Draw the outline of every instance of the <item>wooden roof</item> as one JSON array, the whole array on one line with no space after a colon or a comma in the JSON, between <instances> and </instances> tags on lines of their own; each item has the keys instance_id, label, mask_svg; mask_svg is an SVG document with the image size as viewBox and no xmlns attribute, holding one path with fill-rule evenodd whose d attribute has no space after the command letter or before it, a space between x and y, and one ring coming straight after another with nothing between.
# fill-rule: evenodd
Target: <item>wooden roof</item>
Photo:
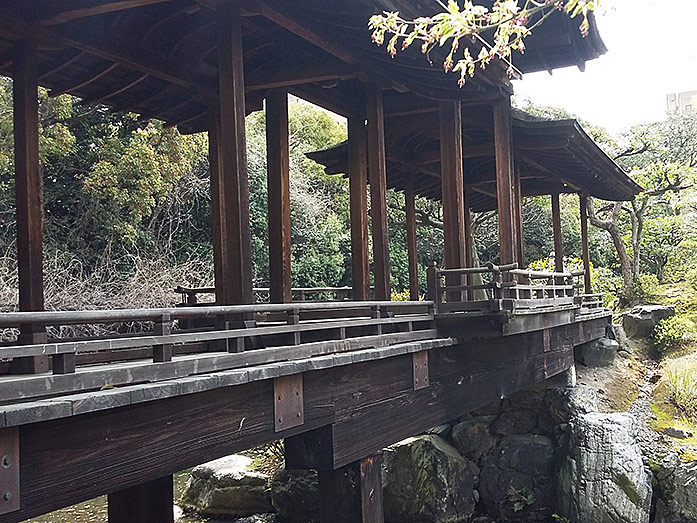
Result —
<instances>
[{"instance_id":1,"label":"wooden roof","mask_svg":"<svg viewBox=\"0 0 697 523\"><path fill-rule=\"evenodd\" d=\"M544 120L516 111L512 124L514 155L520 170L522 193L526 196L550 194L556 190L567 193L582 193L610 201L630 200L642 190L613 160L608 157L575 120ZM387 182L389 188L404 190L409 181L413 182L416 194L431 199L441 200L440 163L440 144L438 136L438 114L417 115L388 119L386 125ZM465 185L472 189L471 201L473 210L480 211L496 209L496 175L491 111L487 108L464 108L463 113L463 144ZM346 142L332 148L306 154L313 160L323 165L327 174L342 174L348 171L348 146Z\"/></svg>"},{"instance_id":2,"label":"wooden roof","mask_svg":"<svg viewBox=\"0 0 697 523\"><path fill-rule=\"evenodd\" d=\"M5 0L0 0L0 74L12 76L13 45L18 41L34 43L39 49L40 84L50 89L52 94L70 93L90 103L100 102L118 111L129 111L160 119L188 133L207 129L207 109L217 102L216 0ZM433 0L266 0L243 2L243 38L248 112L260 108L266 89L286 85L293 93L347 117L362 100L362 81L374 81L394 90L393 102L412 93L434 99L480 99L511 91L504 63L497 63L476 75L462 90L458 88L455 76L442 74L441 59L435 52L432 66L416 47L394 59L371 42L366 22L372 13L397 9L408 15L433 13L443 9ZM529 39L530 52L516 58L515 65L523 72L583 64L606 51L593 21L589 38L581 38L577 24L561 13L554 13Z\"/></svg>"}]
</instances>

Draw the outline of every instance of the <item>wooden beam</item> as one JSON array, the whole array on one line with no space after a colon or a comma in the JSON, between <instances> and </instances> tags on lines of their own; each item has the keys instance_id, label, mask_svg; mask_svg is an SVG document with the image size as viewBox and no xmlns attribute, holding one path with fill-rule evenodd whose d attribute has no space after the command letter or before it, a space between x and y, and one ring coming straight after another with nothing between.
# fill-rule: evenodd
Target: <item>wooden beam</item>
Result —
<instances>
[{"instance_id":1,"label":"wooden beam","mask_svg":"<svg viewBox=\"0 0 697 523\"><path fill-rule=\"evenodd\" d=\"M238 0L225 0L219 4L216 12L217 26L219 81L219 130L218 141L220 215L220 261L218 265L222 273L216 275L217 304L241 304L252 303L252 283L251 236L249 222L249 193L246 152L243 58L240 5Z\"/></svg>"},{"instance_id":2,"label":"wooden beam","mask_svg":"<svg viewBox=\"0 0 697 523\"><path fill-rule=\"evenodd\" d=\"M70 91L73 92L85 86L90 84L108 74L118 68L121 65L117 63L112 63L95 73L93 73L87 78L75 84L72 84L56 90L51 90L49 94L52 97L56 97Z\"/></svg>"},{"instance_id":3,"label":"wooden beam","mask_svg":"<svg viewBox=\"0 0 697 523\"><path fill-rule=\"evenodd\" d=\"M352 272L353 299L359 301L368 300L370 291L370 279L368 233L367 186L367 141L365 119L365 115L348 119L348 138L350 209Z\"/></svg>"},{"instance_id":4,"label":"wooden beam","mask_svg":"<svg viewBox=\"0 0 697 523\"><path fill-rule=\"evenodd\" d=\"M360 460L335 470L318 470L320 509L320 523L380 523L384 522L381 470L382 459L380 453Z\"/></svg>"},{"instance_id":5,"label":"wooden beam","mask_svg":"<svg viewBox=\"0 0 697 523\"><path fill-rule=\"evenodd\" d=\"M342 80L356 77L356 73L346 64L338 63L325 64L319 63L300 64L282 68L276 68L269 70L254 71L247 74L245 88L247 92L251 91L262 90L334 80Z\"/></svg>"},{"instance_id":6,"label":"wooden beam","mask_svg":"<svg viewBox=\"0 0 697 523\"><path fill-rule=\"evenodd\" d=\"M375 84L369 84L366 88L366 103L368 154L368 172L370 183L373 250L373 264L375 295L375 300L389 300L391 296L389 252L389 237L387 219L386 161L382 88Z\"/></svg>"},{"instance_id":7,"label":"wooden beam","mask_svg":"<svg viewBox=\"0 0 697 523\"><path fill-rule=\"evenodd\" d=\"M554 242L555 272L563 272L564 267L563 264L563 245L562 228L560 206L560 196L558 191L551 194L552 221Z\"/></svg>"},{"instance_id":8,"label":"wooden beam","mask_svg":"<svg viewBox=\"0 0 697 523\"><path fill-rule=\"evenodd\" d=\"M580 203L581 234L583 266L584 268L584 287L586 295L592 293L590 260L589 243L588 218L587 209L588 201L588 197L583 195L579 195Z\"/></svg>"},{"instance_id":9,"label":"wooden beam","mask_svg":"<svg viewBox=\"0 0 697 523\"><path fill-rule=\"evenodd\" d=\"M286 303L292 301L291 286L291 224L289 166L289 142L288 95L284 89L275 89L268 93L266 99L267 182L268 194L269 271L270 299L271 303Z\"/></svg>"},{"instance_id":10,"label":"wooden beam","mask_svg":"<svg viewBox=\"0 0 697 523\"><path fill-rule=\"evenodd\" d=\"M145 80L151 76L148 74L144 74L131 81L121 87L97 97L89 99L83 99L83 104L99 103L109 99L131 89Z\"/></svg>"},{"instance_id":11,"label":"wooden beam","mask_svg":"<svg viewBox=\"0 0 697 523\"><path fill-rule=\"evenodd\" d=\"M17 259L19 283L19 311L40 311L44 309L43 268L43 179L40 165L39 150L38 80L37 75L36 49L27 45L17 45L14 58L13 108L15 175L15 189L17 236ZM48 371L48 356L17 358L13 363L13 370L18 373L35 373ZM20 334L20 343L40 343L46 340L45 329L43 325L23 325Z\"/></svg>"},{"instance_id":12,"label":"wooden beam","mask_svg":"<svg viewBox=\"0 0 697 523\"><path fill-rule=\"evenodd\" d=\"M134 49L118 44L115 39L106 38L98 26L91 31L77 32L59 28L41 27L34 23L30 23L13 16L4 14L0 19L0 32L5 38L23 41L30 35L31 40L37 44L53 47L71 47L108 60L119 63L177 85L196 88L201 98L210 101L215 101L217 97L215 81L211 78L203 77L186 64L182 64L175 60L164 59L145 47Z\"/></svg>"},{"instance_id":13,"label":"wooden beam","mask_svg":"<svg viewBox=\"0 0 697 523\"><path fill-rule=\"evenodd\" d=\"M524 242L523 219L523 198L521 180L520 166L519 162L514 162L514 173L515 177L514 182L515 195L514 207L515 229L515 234L517 254L517 260L522 264L524 260Z\"/></svg>"},{"instance_id":14,"label":"wooden beam","mask_svg":"<svg viewBox=\"0 0 697 523\"><path fill-rule=\"evenodd\" d=\"M406 239L408 255L409 278L410 300L415 301L419 301L420 290L418 268L416 228L415 205L415 195L413 177L410 176L404 192L406 212Z\"/></svg>"},{"instance_id":15,"label":"wooden beam","mask_svg":"<svg viewBox=\"0 0 697 523\"><path fill-rule=\"evenodd\" d=\"M108 523L174 523L174 487L172 474L167 476L109 494L108 499Z\"/></svg>"},{"instance_id":16,"label":"wooden beam","mask_svg":"<svg viewBox=\"0 0 697 523\"><path fill-rule=\"evenodd\" d=\"M510 98L505 98L494 103L494 138L496 157L497 202L499 227L500 264L508 264L517 262L515 226L515 180L511 142L511 111Z\"/></svg>"},{"instance_id":17,"label":"wooden beam","mask_svg":"<svg viewBox=\"0 0 697 523\"><path fill-rule=\"evenodd\" d=\"M58 1L54 0L35 3L39 4L34 9L41 15L35 20L40 25L45 26L61 24L81 18L110 13L122 10L135 8L164 2L169 0L62 0Z\"/></svg>"}]
</instances>

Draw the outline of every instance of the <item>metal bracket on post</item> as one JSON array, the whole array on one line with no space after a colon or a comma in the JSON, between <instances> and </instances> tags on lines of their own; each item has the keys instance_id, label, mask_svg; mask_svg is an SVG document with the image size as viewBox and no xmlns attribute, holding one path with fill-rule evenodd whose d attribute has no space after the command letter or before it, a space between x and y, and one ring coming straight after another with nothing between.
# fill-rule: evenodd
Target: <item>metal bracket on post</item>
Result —
<instances>
[{"instance_id":1,"label":"metal bracket on post","mask_svg":"<svg viewBox=\"0 0 697 523\"><path fill-rule=\"evenodd\" d=\"M5 514L19 510L20 506L20 478L19 455L19 433L18 428L12 428L0 429L0 515Z\"/></svg>"},{"instance_id":2,"label":"metal bracket on post","mask_svg":"<svg viewBox=\"0 0 697 523\"><path fill-rule=\"evenodd\" d=\"M274 403L275 431L278 432L302 425L304 424L303 383L302 378L302 374L298 374L275 378L274 381Z\"/></svg>"},{"instance_id":3,"label":"metal bracket on post","mask_svg":"<svg viewBox=\"0 0 697 523\"><path fill-rule=\"evenodd\" d=\"M418 390L429 387L430 383L429 379L428 360L428 351L423 351L419 352L414 352L412 355L414 390Z\"/></svg>"}]
</instances>

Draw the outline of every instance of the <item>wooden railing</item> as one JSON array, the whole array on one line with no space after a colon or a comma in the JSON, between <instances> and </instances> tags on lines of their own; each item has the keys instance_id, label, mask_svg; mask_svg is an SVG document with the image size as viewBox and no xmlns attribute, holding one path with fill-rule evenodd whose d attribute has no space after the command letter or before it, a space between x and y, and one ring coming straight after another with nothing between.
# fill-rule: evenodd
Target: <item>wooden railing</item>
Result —
<instances>
[{"instance_id":1,"label":"wooden railing","mask_svg":"<svg viewBox=\"0 0 697 523\"><path fill-rule=\"evenodd\" d=\"M429 267L427 275L428 285L428 298L435 303L436 311L440 313L474 311L490 311L511 310L573 305L575 304L590 307L603 306L597 301L598 295L577 295L577 287L573 280L584 273L573 273L538 271L519 269L517 264L498 266L490 263L483 267L473 268L439 269L434 265ZM473 281L477 277L482 283Z\"/></svg>"},{"instance_id":2,"label":"wooden railing","mask_svg":"<svg viewBox=\"0 0 697 523\"><path fill-rule=\"evenodd\" d=\"M342 287L295 287L291 289L292 298L294 302L315 301L342 301L351 299L353 292L353 288L348 286ZM215 295L215 287L189 287L177 286L174 291L180 294L182 299L181 301L182 305L195 305L199 303L199 295L206 294L211 295ZM269 301L270 288L266 287L254 287L253 292L255 302L264 303Z\"/></svg>"},{"instance_id":3,"label":"wooden railing","mask_svg":"<svg viewBox=\"0 0 697 523\"><path fill-rule=\"evenodd\" d=\"M50 326L98 324L122 322L139 322L152 325L151 332L82 339L51 339L46 342L24 345L12 342L0 347L0 360L47 355L51 357L53 373L71 375L71 382L77 390L127 383L148 381L162 375L177 377L256 364L263 364L361 348L378 347L435 337L433 302L344 302L311 302L292 304L261 304L230 306L207 306L133 310L56 311L44 312L17 312L0 314L0 329L15 328L26 324ZM180 329L180 321L208 319L211 327L194 330ZM76 366L140 359L127 365L92 366L90 373L83 369L76 373ZM31 391L17 389L18 398L31 396ZM90 381L89 375L99 376Z\"/></svg>"}]
</instances>

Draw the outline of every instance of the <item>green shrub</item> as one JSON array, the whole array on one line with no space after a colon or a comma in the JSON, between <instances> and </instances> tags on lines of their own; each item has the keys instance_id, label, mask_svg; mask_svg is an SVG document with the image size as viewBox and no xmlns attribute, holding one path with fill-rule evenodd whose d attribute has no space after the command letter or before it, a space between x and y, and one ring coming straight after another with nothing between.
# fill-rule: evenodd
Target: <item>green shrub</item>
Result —
<instances>
[{"instance_id":1,"label":"green shrub","mask_svg":"<svg viewBox=\"0 0 697 523\"><path fill-rule=\"evenodd\" d=\"M687 318L682 316L674 316L660 321L654 329L653 338L656 348L661 356L678 349L682 348L695 338L696 331L695 324Z\"/></svg>"},{"instance_id":2,"label":"green shrub","mask_svg":"<svg viewBox=\"0 0 697 523\"><path fill-rule=\"evenodd\" d=\"M695 286L693 282L697 283L697 240L683 240L678 246L672 249L665 267L663 281L675 283L686 280ZM693 280L687 277L691 271L693 275Z\"/></svg>"},{"instance_id":3,"label":"green shrub","mask_svg":"<svg viewBox=\"0 0 697 523\"><path fill-rule=\"evenodd\" d=\"M684 273L684 277L685 279L694 290L697 290L697 268L694 268L690 269Z\"/></svg>"},{"instance_id":4,"label":"green shrub","mask_svg":"<svg viewBox=\"0 0 697 523\"><path fill-rule=\"evenodd\" d=\"M633 292L635 300L639 303L647 303L655 300L659 290L659 282L657 277L652 274L640 274L634 284Z\"/></svg>"},{"instance_id":5,"label":"green shrub","mask_svg":"<svg viewBox=\"0 0 697 523\"><path fill-rule=\"evenodd\" d=\"M670 399L673 404L686 416L693 419L697 417L697 371L693 368L684 368L682 369L674 369L668 372L668 383Z\"/></svg>"}]
</instances>

